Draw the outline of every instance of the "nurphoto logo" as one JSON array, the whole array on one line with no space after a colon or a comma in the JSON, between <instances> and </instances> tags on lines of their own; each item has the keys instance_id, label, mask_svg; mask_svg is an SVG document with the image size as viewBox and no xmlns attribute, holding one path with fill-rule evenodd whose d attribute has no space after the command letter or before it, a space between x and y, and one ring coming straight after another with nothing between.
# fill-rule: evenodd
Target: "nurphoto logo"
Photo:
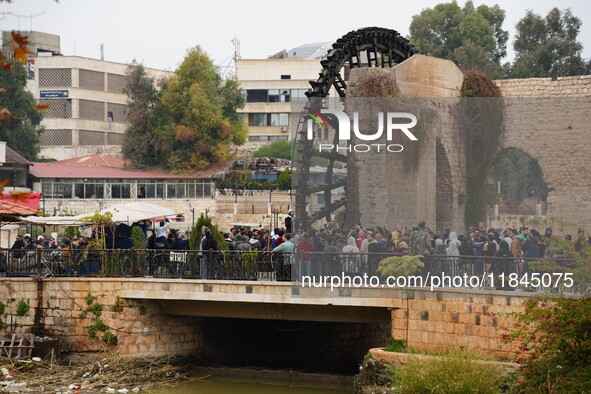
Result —
<instances>
[{"instance_id":1,"label":"nurphoto logo","mask_svg":"<svg viewBox=\"0 0 591 394\"><path fill-rule=\"evenodd\" d=\"M382 138L385 129L387 141L392 141L393 137L395 131L400 130L410 141L418 141L417 137L409 130L417 125L417 117L411 113L401 112L378 112L377 116L378 120L378 127L376 132L372 134L365 134L361 132L359 125L359 112L353 112L353 123L350 118L344 111L333 109L321 109L320 112L310 109L309 118L307 121L307 136L308 140L314 140L314 123L317 125L320 131L324 130L328 131L328 122L322 114L330 114L335 116L338 123L337 133L339 141L349 141L352 139L351 130L351 122L355 138L362 141L376 141ZM400 144L371 143L351 144L342 145L321 143L318 148L320 152L327 151L368 152L373 151L380 152L384 150L395 153L404 151L404 147Z\"/></svg>"}]
</instances>

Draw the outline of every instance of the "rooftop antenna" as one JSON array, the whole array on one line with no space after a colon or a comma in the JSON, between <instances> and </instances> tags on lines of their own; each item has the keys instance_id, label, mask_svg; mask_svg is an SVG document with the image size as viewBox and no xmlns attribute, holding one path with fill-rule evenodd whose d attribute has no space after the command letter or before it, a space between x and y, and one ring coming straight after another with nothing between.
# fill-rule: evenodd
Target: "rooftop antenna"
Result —
<instances>
[{"instance_id":1,"label":"rooftop antenna","mask_svg":"<svg viewBox=\"0 0 591 394\"><path fill-rule=\"evenodd\" d=\"M100 45L100 60L104 60L104 45L102 42Z\"/></svg>"},{"instance_id":2,"label":"rooftop antenna","mask_svg":"<svg viewBox=\"0 0 591 394\"><path fill-rule=\"evenodd\" d=\"M233 43L234 47L234 54L233 58L234 62L234 72L236 76L237 74L237 59L241 58L240 57L240 40L236 37L235 37L230 41Z\"/></svg>"}]
</instances>

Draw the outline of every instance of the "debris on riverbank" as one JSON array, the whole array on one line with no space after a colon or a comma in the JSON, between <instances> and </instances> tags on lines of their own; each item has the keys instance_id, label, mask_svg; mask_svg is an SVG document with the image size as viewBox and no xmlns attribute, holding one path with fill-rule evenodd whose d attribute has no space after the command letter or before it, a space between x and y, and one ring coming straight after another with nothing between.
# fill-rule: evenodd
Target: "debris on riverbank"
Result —
<instances>
[{"instance_id":1,"label":"debris on riverbank","mask_svg":"<svg viewBox=\"0 0 591 394\"><path fill-rule=\"evenodd\" d=\"M126 393L137 392L159 386L193 380L203 379L191 376L189 364L185 360L173 358L131 359L114 356L109 356L79 364L50 362L50 360L28 361L18 361L0 357L0 391L9 392L36 392L69 393L97 392Z\"/></svg>"}]
</instances>

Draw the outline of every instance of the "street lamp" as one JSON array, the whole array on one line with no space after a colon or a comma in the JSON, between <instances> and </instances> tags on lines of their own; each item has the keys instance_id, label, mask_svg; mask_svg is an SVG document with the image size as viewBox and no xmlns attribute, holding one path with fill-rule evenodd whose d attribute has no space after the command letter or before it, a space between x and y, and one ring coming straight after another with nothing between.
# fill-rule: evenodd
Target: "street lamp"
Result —
<instances>
[{"instance_id":1,"label":"street lamp","mask_svg":"<svg viewBox=\"0 0 591 394\"><path fill-rule=\"evenodd\" d=\"M189 205L189 209L192 214L192 227L196 226L195 225L195 208L193 207L191 202L189 202L188 205Z\"/></svg>"}]
</instances>

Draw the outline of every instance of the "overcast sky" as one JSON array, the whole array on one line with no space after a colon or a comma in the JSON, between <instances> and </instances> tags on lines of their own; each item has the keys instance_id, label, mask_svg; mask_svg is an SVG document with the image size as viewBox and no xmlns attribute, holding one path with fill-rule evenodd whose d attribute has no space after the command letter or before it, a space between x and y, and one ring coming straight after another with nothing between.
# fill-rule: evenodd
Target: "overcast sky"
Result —
<instances>
[{"instance_id":1,"label":"overcast sky","mask_svg":"<svg viewBox=\"0 0 591 394\"><path fill-rule=\"evenodd\" d=\"M242 58L264 58L283 49L289 49L304 43L333 41L350 31L361 27L376 26L395 29L407 36L412 16L439 3L441 1L415 0L411 1L361 0L314 0L284 1L260 0L242 1L220 0L58 0L13 0L12 4L0 2L0 30L34 30L61 35L62 54L100 58L100 44L104 43L104 59L128 64L134 57L148 67L174 70L182 60L187 49L200 44L219 65L227 64L235 51L231 40L236 36L241 42L240 54ZM486 0L473 2L476 6L483 3L488 5L499 4L506 12L504 28L510 32L509 54L508 60L512 57L511 44L514 37L514 26L529 8L543 16L556 5L561 9L569 8L584 22L578 39L584 44L583 57L591 58L591 3L587 0Z\"/></svg>"}]
</instances>

